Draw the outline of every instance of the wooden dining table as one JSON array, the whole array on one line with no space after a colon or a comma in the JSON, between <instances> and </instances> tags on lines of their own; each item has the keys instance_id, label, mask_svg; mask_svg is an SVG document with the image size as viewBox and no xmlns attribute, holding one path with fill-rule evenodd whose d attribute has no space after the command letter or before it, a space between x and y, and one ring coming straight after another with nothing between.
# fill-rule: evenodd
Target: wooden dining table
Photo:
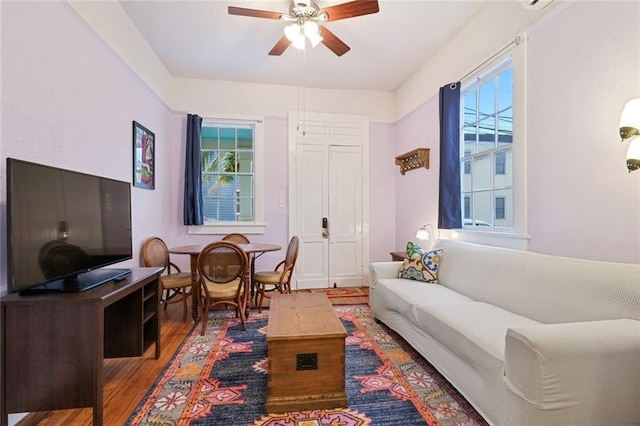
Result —
<instances>
[{"instance_id":1,"label":"wooden dining table","mask_svg":"<svg viewBox=\"0 0 640 426\"><path fill-rule=\"evenodd\" d=\"M197 260L200 253L208 244L196 244L194 245L188 245L169 248L169 253L175 254L190 255L190 263L192 287L191 291L192 297L192 317L195 323L198 319L198 306L199 284L197 266ZM250 259L251 297L247 300L252 300L254 289L253 277L255 270L255 260L266 252L271 252L281 250L282 246L276 244L262 243L239 243L238 245L246 252Z\"/></svg>"}]
</instances>

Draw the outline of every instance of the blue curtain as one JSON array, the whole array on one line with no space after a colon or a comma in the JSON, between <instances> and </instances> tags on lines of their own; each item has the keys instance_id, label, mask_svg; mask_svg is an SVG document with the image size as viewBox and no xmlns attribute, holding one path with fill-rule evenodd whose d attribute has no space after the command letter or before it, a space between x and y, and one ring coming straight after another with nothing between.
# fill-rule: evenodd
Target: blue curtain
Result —
<instances>
[{"instance_id":1,"label":"blue curtain","mask_svg":"<svg viewBox=\"0 0 640 426\"><path fill-rule=\"evenodd\" d=\"M201 136L202 118L194 114L187 114L186 146L185 171L184 200L184 225L203 225L203 204L202 193L201 170Z\"/></svg>"},{"instance_id":2,"label":"blue curtain","mask_svg":"<svg viewBox=\"0 0 640 426\"><path fill-rule=\"evenodd\" d=\"M462 228L460 161L460 82L455 82L440 88L439 94L440 108L440 165L439 188L439 207L438 228L443 229Z\"/></svg>"}]
</instances>

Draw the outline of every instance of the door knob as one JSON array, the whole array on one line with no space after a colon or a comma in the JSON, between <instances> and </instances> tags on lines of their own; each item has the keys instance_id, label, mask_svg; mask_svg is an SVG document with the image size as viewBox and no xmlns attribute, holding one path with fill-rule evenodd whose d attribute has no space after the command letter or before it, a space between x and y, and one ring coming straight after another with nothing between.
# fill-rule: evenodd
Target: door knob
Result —
<instances>
[{"instance_id":1,"label":"door knob","mask_svg":"<svg viewBox=\"0 0 640 426\"><path fill-rule=\"evenodd\" d=\"M325 217L323 217L322 220L322 229L323 227L322 234L323 238L327 238L329 237L328 228L328 219Z\"/></svg>"}]
</instances>

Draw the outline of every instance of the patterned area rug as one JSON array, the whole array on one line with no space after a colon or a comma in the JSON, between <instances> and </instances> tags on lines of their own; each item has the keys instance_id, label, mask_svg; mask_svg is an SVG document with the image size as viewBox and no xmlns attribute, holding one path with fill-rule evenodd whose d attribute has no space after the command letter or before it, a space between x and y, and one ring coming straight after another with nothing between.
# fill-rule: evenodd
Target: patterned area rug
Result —
<instances>
[{"instance_id":1,"label":"patterned area rug","mask_svg":"<svg viewBox=\"0 0 640 426\"><path fill-rule=\"evenodd\" d=\"M210 314L206 336L200 336L200 326L196 325L154 385L127 421L127 425L223 425L306 426L337 425L341 426L419 424L460 426L487 425L483 419L445 379L396 334L374 320L368 305L339 305L334 307L348 334L346 341L346 388L349 404L348 408L272 414L265 413L267 366L266 328L268 319L268 310L250 315L247 332L243 332L239 319L234 318L231 311L217 311Z\"/></svg>"}]
</instances>

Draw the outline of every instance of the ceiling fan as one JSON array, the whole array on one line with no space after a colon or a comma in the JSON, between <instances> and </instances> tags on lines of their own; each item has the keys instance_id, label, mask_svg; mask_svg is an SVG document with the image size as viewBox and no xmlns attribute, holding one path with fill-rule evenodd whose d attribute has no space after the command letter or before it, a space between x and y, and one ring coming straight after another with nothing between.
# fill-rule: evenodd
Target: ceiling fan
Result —
<instances>
[{"instance_id":1,"label":"ceiling fan","mask_svg":"<svg viewBox=\"0 0 640 426\"><path fill-rule=\"evenodd\" d=\"M228 8L228 14L279 20L290 23L284 29L285 34L270 51L268 55L279 56L291 45L299 49L304 49L307 39L315 48L320 42L338 56L342 56L350 50L349 46L323 25L320 23L335 21L379 12L378 0L356 0L320 9L318 5L310 0L293 0L288 12L284 13L230 6Z\"/></svg>"}]
</instances>

